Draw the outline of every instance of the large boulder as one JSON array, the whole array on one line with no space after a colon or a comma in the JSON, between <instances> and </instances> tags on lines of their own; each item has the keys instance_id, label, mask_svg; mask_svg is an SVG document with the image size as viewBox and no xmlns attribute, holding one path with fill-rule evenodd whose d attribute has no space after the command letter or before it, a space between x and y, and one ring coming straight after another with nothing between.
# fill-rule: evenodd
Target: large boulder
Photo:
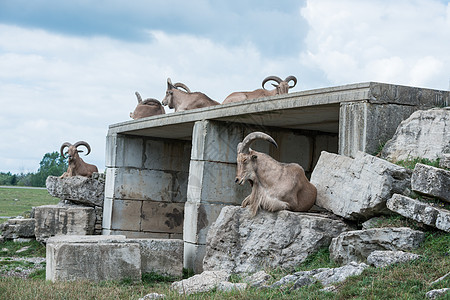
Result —
<instances>
[{"instance_id":1,"label":"large boulder","mask_svg":"<svg viewBox=\"0 0 450 300\"><path fill-rule=\"evenodd\" d=\"M381 153L381 157L393 161L405 160L418 157L434 160L442 157L443 153L450 153L450 106L443 108L435 108L428 110L416 111L407 119L401 122L396 131L392 139L386 143Z\"/></svg>"},{"instance_id":2,"label":"large boulder","mask_svg":"<svg viewBox=\"0 0 450 300\"><path fill-rule=\"evenodd\" d=\"M316 205L324 208L339 216L352 220L367 220L371 217L390 212L386 207L386 201L395 193L404 193L409 191L411 171L407 169L388 162L384 160L362 152L358 152L354 158L344 156L323 151L313 172L311 178L311 182L316 186L318 194L317 195Z\"/></svg>"},{"instance_id":3,"label":"large boulder","mask_svg":"<svg viewBox=\"0 0 450 300\"><path fill-rule=\"evenodd\" d=\"M399 214L405 217L416 221L439 229L450 233L450 211L445 209L435 207L427 203L404 196L398 194L394 194L392 198L387 201L387 206L390 210Z\"/></svg>"},{"instance_id":4,"label":"large boulder","mask_svg":"<svg viewBox=\"0 0 450 300\"><path fill-rule=\"evenodd\" d=\"M435 197L439 199L450 203L450 172L443 169L430 166L418 163L415 167L414 171L411 178L411 184L412 190L421 194L428 196Z\"/></svg>"},{"instance_id":5,"label":"large boulder","mask_svg":"<svg viewBox=\"0 0 450 300\"><path fill-rule=\"evenodd\" d=\"M101 173L94 173L91 177L77 176L63 178L52 176L47 177L46 183L46 187L49 193L49 194L62 200L68 200L77 204L81 204L86 206L99 207L103 207L105 180L105 175Z\"/></svg>"},{"instance_id":6,"label":"large boulder","mask_svg":"<svg viewBox=\"0 0 450 300\"><path fill-rule=\"evenodd\" d=\"M219 216L208 232L207 239L206 252L203 263L204 270L213 270L226 269L233 273L252 273L263 269L267 267L291 269L305 260L307 256L314 253L321 247L328 246L332 238L349 229L342 221L334 219L318 214L281 211L275 213L261 211L253 218L249 209L233 206L224 207Z\"/></svg>"},{"instance_id":7,"label":"large boulder","mask_svg":"<svg viewBox=\"0 0 450 300\"><path fill-rule=\"evenodd\" d=\"M364 230L360 230L344 232L332 240L329 248L330 252L330 258L334 261L340 264L346 264L352 261L361 262L366 262L367 258L373 251L382 250L411 250L417 248L425 238L425 233L405 227L397 228L385 227L387 228L375 228Z\"/></svg>"}]
</instances>

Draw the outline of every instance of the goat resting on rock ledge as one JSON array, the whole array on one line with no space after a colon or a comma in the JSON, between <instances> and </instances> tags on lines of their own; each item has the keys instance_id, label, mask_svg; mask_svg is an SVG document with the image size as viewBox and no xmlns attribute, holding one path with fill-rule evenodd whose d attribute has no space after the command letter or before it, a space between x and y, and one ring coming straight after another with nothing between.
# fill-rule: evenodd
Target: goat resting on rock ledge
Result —
<instances>
[{"instance_id":1,"label":"goat resting on rock ledge","mask_svg":"<svg viewBox=\"0 0 450 300\"><path fill-rule=\"evenodd\" d=\"M281 163L266 154L250 149L250 144L257 139L263 139L278 147L274 139L265 133L259 132L253 132L246 136L242 142L237 145L237 173L235 181L237 184L242 185L248 180L252 187L252 191L250 195L245 198L242 203L242 207L249 206L254 217L260 208L273 212L284 210L289 210L297 212L304 212L309 210L314 204L316 199L317 193L316 187L310 183L305 174L304 170L299 164L293 163Z\"/></svg>"},{"instance_id":2,"label":"goat resting on rock ledge","mask_svg":"<svg viewBox=\"0 0 450 300\"><path fill-rule=\"evenodd\" d=\"M78 150L77 147L81 146L85 146L88 152L85 154L87 155L90 153L91 149L88 143L84 141L79 141L73 145L68 142L63 143L60 149L61 154L65 159L64 150L67 146L68 150L67 149L68 160L68 167L67 171L60 176L60 178L65 178L75 176L81 176L90 177L94 172L98 172L98 168L94 165L84 162L82 158L77 154L83 152L82 150Z\"/></svg>"}]
</instances>

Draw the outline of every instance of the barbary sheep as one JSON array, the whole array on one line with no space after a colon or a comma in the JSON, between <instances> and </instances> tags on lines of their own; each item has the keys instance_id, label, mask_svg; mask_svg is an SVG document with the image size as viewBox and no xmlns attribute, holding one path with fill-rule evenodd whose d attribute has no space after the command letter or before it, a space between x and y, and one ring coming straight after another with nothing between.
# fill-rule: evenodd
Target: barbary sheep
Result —
<instances>
[{"instance_id":1,"label":"barbary sheep","mask_svg":"<svg viewBox=\"0 0 450 300\"><path fill-rule=\"evenodd\" d=\"M243 101L245 100L266 97L283 94L287 94L290 88L292 88L296 85L297 81L296 76L289 76L284 80L276 76L268 76L263 80L262 85L263 88L248 92L234 92L229 95L225 99L222 104ZM269 81L274 81L279 84L271 84L276 88L273 90L265 90L264 85ZM293 85L291 87L289 84L290 81L293 81Z\"/></svg>"},{"instance_id":2,"label":"barbary sheep","mask_svg":"<svg viewBox=\"0 0 450 300\"><path fill-rule=\"evenodd\" d=\"M175 112L180 111L189 110L197 108L219 105L219 103L213 100L206 95L200 92L191 92L187 86L181 83L172 84L171 80L169 77L167 80L167 88L166 95L162 102L163 105L168 105L170 109L175 109ZM179 88L183 88L185 91L180 90Z\"/></svg>"},{"instance_id":3,"label":"barbary sheep","mask_svg":"<svg viewBox=\"0 0 450 300\"><path fill-rule=\"evenodd\" d=\"M155 99L151 98L149 98L145 100L143 100L138 92L135 92L136 98L137 96L138 103L135 109L132 113L130 111L130 118L134 119L138 119L156 115L165 114L165 111L163 107L159 101Z\"/></svg>"},{"instance_id":4,"label":"barbary sheep","mask_svg":"<svg viewBox=\"0 0 450 300\"><path fill-rule=\"evenodd\" d=\"M253 132L246 136L242 142L237 145L237 171L235 181L238 185L243 185L245 181L249 181L252 188L251 194L244 199L242 203L242 207L250 206L253 217L260 208L273 212L281 210L289 210L299 212L307 211L314 205L317 195L317 191L314 185L309 182L302 167L295 163L281 163L266 154L250 149L250 144L257 139L263 139L278 147L274 139L265 133L259 132Z\"/></svg>"},{"instance_id":5,"label":"barbary sheep","mask_svg":"<svg viewBox=\"0 0 450 300\"><path fill-rule=\"evenodd\" d=\"M75 176L81 176L90 177L94 172L98 172L97 166L84 162L83 159L77 154L83 152L82 150L78 150L77 147L81 146L85 146L88 152L85 154L87 155L90 153L91 149L88 143L84 141L80 141L72 145L72 144L68 142L63 143L60 149L61 154L65 159L64 149L68 148L67 152L68 158L68 167L67 171L60 176L60 178L65 178Z\"/></svg>"}]
</instances>

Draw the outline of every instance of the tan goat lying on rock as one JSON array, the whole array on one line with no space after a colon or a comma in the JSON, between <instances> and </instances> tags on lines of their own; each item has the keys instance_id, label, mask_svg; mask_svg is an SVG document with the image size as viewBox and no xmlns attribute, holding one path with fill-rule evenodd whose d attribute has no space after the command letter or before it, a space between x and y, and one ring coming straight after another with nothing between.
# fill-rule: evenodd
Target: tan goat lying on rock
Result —
<instances>
[{"instance_id":1,"label":"tan goat lying on rock","mask_svg":"<svg viewBox=\"0 0 450 300\"><path fill-rule=\"evenodd\" d=\"M314 185L309 182L302 167L295 163L280 163L268 155L260 152L255 151L249 148L251 143L257 139L263 139L268 141L277 147L277 145L273 138L266 134L261 132L253 132L246 136L242 142L237 145L237 173L235 181L238 185L243 185L246 180L251 184L252 190L251 194L244 199L242 203L242 207L249 206L254 217L260 208L273 212L283 210L289 210L299 212L307 211L314 205L317 195L317 191Z\"/></svg>"},{"instance_id":2,"label":"tan goat lying on rock","mask_svg":"<svg viewBox=\"0 0 450 300\"><path fill-rule=\"evenodd\" d=\"M276 76L268 76L263 80L262 85L263 89L257 89L253 91L245 92L234 92L229 95L225 99L222 104L224 104L259 98L266 97L283 94L287 94L290 88L292 88L296 85L297 81L296 76L289 76L284 80ZM278 84L271 84L276 88L273 90L265 90L264 85L270 81L274 81ZM289 81L293 81L293 86L289 85Z\"/></svg>"},{"instance_id":3,"label":"tan goat lying on rock","mask_svg":"<svg viewBox=\"0 0 450 300\"><path fill-rule=\"evenodd\" d=\"M60 178L65 178L75 176L81 176L90 177L94 172L98 172L97 166L84 162L83 159L77 154L83 152L82 150L78 150L77 147L81 146L85 146L88 152L85 154L87 155L90 153L91 149L88 143L84 141L79 141L73 145L68 142L63 143L60 149L61 154L65 159L64 150L67 146L68 150L67 149L68 160L68 167L67 171L60 176Z\"/></svg>"},{"instance_id":4,"label":"tan goat lying on rock","mask_svg":"<svg viewBox=\"0 0 450 300\"><path fill-rule=\"evenodd\" d=\"M135 92L138 102L138 104L135 109L131 114L130 112L130 117L133 119L138 119L156 115L165 114L165 111L161 103L157 100L153 98L150 98L143 100L138 92Z\"/></svg>"}]
</instances>

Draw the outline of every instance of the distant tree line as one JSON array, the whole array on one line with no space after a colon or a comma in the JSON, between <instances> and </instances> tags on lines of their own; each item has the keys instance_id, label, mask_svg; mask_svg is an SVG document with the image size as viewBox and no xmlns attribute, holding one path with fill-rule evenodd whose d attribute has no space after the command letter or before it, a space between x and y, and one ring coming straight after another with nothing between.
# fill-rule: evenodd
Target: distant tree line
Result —
<instances>
[{"instance_id":1,"label":"distant tree line","mask_svg":"<svg viewBox=\"0 0 450 300\"><path fill-rule=\"evenodd\" d=\"M41 187L45 187L45 183L48 176L59 176L63 174L67 169L68 165L67 160L63 157L57 151L45 154L40 163L40 167L36 173L29 173L13 174L10 172L5 173L0 171L0 185L23 186Z\"/></svg>"}]
</instances>

